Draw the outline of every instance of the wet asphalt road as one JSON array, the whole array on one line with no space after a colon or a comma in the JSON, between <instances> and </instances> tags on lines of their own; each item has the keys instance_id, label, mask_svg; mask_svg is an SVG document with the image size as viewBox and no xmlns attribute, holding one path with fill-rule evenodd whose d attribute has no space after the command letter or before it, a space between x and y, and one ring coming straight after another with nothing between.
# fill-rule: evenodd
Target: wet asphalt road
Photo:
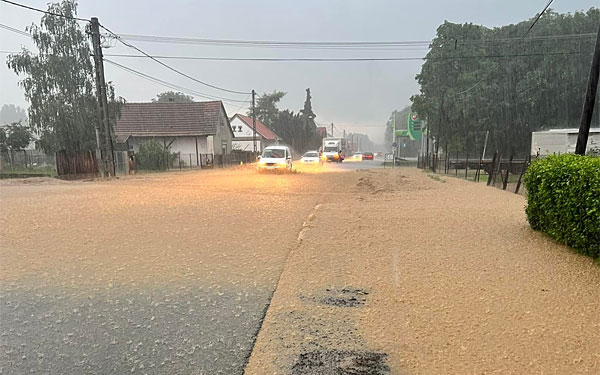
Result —
<instances>
[{"instance_id":1,"label":"wet asphalt road","mask_svg":"<svg viewBox=\"0 0 600 375\"><path fill-rule=\"evenodd\" d=\"M200 285L179 285L170 285L125 291L118 289L99 292L42 286L34 288L14 285L5 286L0 294L1 332L1 374L241 374L252 346L258 323L262 318L269 291L252 288L214 293L203 291Z\"/></svg>"},{"instance_id":2,"label":"wet asphalt road","mask_svg":"<svg viewBox=\"0 0 600 375\"><path fill-rule=\"evenodd\" d=\"M243 171L203 171L150 175L110 182L78 182L0 186L0 238L0 374L241 374L253 347L255 338L289 251L296 243L302 224L331 184L339 181L339 173L265 175Z\"/></svg>"}]
</instances>

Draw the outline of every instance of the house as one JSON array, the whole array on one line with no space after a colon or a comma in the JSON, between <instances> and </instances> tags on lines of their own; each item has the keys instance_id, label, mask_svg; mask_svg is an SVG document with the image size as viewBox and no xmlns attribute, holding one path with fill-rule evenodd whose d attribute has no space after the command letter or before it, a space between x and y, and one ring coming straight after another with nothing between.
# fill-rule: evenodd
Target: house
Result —
<instances>
[{"instance_id":1,"label":"house","mask_svg":"<svg viewBox=\"0 0 600 375\"><path fill-rule=\"evenodd\" d=\"M233 134L227 114L221 101L210 101L208 102L176 103L127 103L122 106L120 117L117 121L114 130L117 142L126 143L127 149L136 152L143 142L154 139L158 141L171 152L180 153L182 161L190 160L189 164L198 165L202 155L219 155L231 153Z\"/></svg>"},{"instance_id":2,"label":"house","mask_svg":"<svg viewBox=\"0 0 600 375\"><path fill-rule=\"evenodd\" d=\"M253 136L254 131L253 126L253 118L240 114L235 114L230 121L231 126L234 136L232 143L233 150L250 152L254 151ZM257 151L260 152L266 147L270 145L276 144L282 139L258 119L256 121L256 133Z\"/></svg>"},{"instance_id":3,"label":"house","mask_svg":"<svg viewBox=\"0 0 600 375\"><path fill-rule=\"evenodd\" d=\"M567 153L574 153L578 137L579 129L574 128L572 129L553 129L546 131L542 131L532 132L531 151L532 155L538 155L543 156L552 154ZM590 128L588 139L587 148L588 151L597 149L600 150L600 128Z\"/></svg>"}]
</instances>

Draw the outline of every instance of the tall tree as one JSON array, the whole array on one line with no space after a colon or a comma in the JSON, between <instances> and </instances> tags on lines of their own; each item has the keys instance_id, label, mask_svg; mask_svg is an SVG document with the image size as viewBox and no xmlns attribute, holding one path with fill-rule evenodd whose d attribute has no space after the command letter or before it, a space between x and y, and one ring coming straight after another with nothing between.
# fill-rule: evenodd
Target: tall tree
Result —
<instances>
[{"instance_id":1,"label":"tall tree","mask_svg":"<svg viewBox=\"0 0 600 375\"><path fill-rule=\"evenodd\" d=\"M94 95L94 70L91 58L92 52L84 30L73 17L77 15L77 3L73 0L64 0L59 3L48 4L48 12L65 15L61 17L46 14L42 17L39 25L33 24L26 30L31 33L39 53L35 54L25 48L18 54L8 55L7 64L16 74L26 76L20 83L24 89L26 99L30 102L29 117L30 125L36 129L40 136L39 145L46 151L52 152L60 150L89 150L95 148L95 124L98 120L97 111L97 101ZM118 114L119 102L115 100L113 86L108 82L110 119L113 123Z\"/></svg>"},{"instance_id":2,"label":"tall tree","mask_svg":"<svg viewBox=\"0 0 600 375\"><path fill-rule=\"evenodd\" d=\"M180 92L168 91L161 93L157 94L157 97L152 99L151 102L164 103L170 102L175 103L190 103L194 102L193 97Z\"/></svg>"},{"instance_id":3,"label":"tall tree","mask_svg":"<svg viewBox=\"0 0 600 375\"><path fill-rule=\"evenodd\" d=\"M259 97L255 104L256 108L256 118L272 129L277 119L279 114L279 110L277 106L278 102L287 94L284 92L276 90L269 94L265 93ZM250 107L248 112L248 116L252 116L252 107Z\"/></svg>"},{"instance_id":4,"label":"tall tree","mask_svg":"<svg viewBox=\"0 0 600 375\"><path fill-rule=\"evenodd\" d=\"M530 152L530 135L532 131L540 129L577 127L594 44L594 39L600 19L600 9L592 8L586 12L564 14L548 11L524 40L523 35L531 24L532 19L492 29L468 23L458 24L447 22L439 26L417 80L420 85L420 93L412 97L412 109L425 120L432 134L452 151L477 150L481 152L486 132L489 131L488 149L497 149L505 156L512 154L524 154ZM600 126L600 116L594 116L593 126Z\"/></svg>"}]
</instances>

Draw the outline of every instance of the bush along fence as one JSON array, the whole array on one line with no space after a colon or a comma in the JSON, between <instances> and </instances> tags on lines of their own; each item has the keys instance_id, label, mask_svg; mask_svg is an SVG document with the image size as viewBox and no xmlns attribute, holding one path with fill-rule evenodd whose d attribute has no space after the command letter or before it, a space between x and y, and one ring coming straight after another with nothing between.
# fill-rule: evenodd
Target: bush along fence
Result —
<instances>
[{"instance_id":1,"label":"bush along fence","mask_svg":"<svg viewBox=\"0 0 600 375\"><path fill-rule=\"evenodd\" d=\"M251 163L256 161L257 154L250 152L232 152L228 154L221 155L217 154L195 154L175 153L163 151L158 154L153 154L149 156L140 152L132 154L133 158L130 164L129 169L133 171L163 171L193 169L216 168L223 168L225 167Z\"/></svg>"},{"instance_id":2,"label":"bush along fence","mask_svg":"<svg viewBox=\"0 0 600 375\"><path fill-rule=\"evenodd\" d=\"M419 168L433 172L462 178L476 182L486 182L488 186L493 186L501 189L523 194L522 183L523 176L526 171L531 160L531 156L514 155L504 156L495 151L491 159L487 158L483 158L483 154L478 152L476 157L474 152L454 152L450 151L445 153L433 153L418 156L417 165Z\"/></svg>"},{"instance_id":3,"label":"bush along fence","mask_svg":"<svg viewBox=\"0 0 600 375\"><path fill-rule=\"evenodd\" d=\"M527 189L527 202L526 212L528 221L533 229L543 231L556 240L570 246L584 254L600 259L600 157L566 154L555 156L549 156L543 159L535 160L528 169L524 177L524 182Z\"/></svg>"}]
</instances>

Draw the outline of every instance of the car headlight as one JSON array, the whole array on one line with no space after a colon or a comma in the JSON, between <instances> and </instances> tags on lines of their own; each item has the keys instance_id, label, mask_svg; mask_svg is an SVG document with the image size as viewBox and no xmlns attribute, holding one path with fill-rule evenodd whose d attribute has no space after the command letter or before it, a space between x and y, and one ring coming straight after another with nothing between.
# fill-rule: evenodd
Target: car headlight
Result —
<instances>
[{"instance_id":1,"label":"car headlight","mask_svg":"<svg viewBox=\"0 0 600 375\"><path fill-rule=\"evenodd\" d=\"M267 163L263 160L259 160L259 164L264 164Z\"/></svg>"},{"instance_id":2,"label":"car headlight","mask_svg":"<svg viewBox=\"0 0 600 375\"><path fill-rule=\"evenodd\" d=\"M286 161L281 161L277 164L284 165L286 164Z\"/></svg>"}]
</instances>

